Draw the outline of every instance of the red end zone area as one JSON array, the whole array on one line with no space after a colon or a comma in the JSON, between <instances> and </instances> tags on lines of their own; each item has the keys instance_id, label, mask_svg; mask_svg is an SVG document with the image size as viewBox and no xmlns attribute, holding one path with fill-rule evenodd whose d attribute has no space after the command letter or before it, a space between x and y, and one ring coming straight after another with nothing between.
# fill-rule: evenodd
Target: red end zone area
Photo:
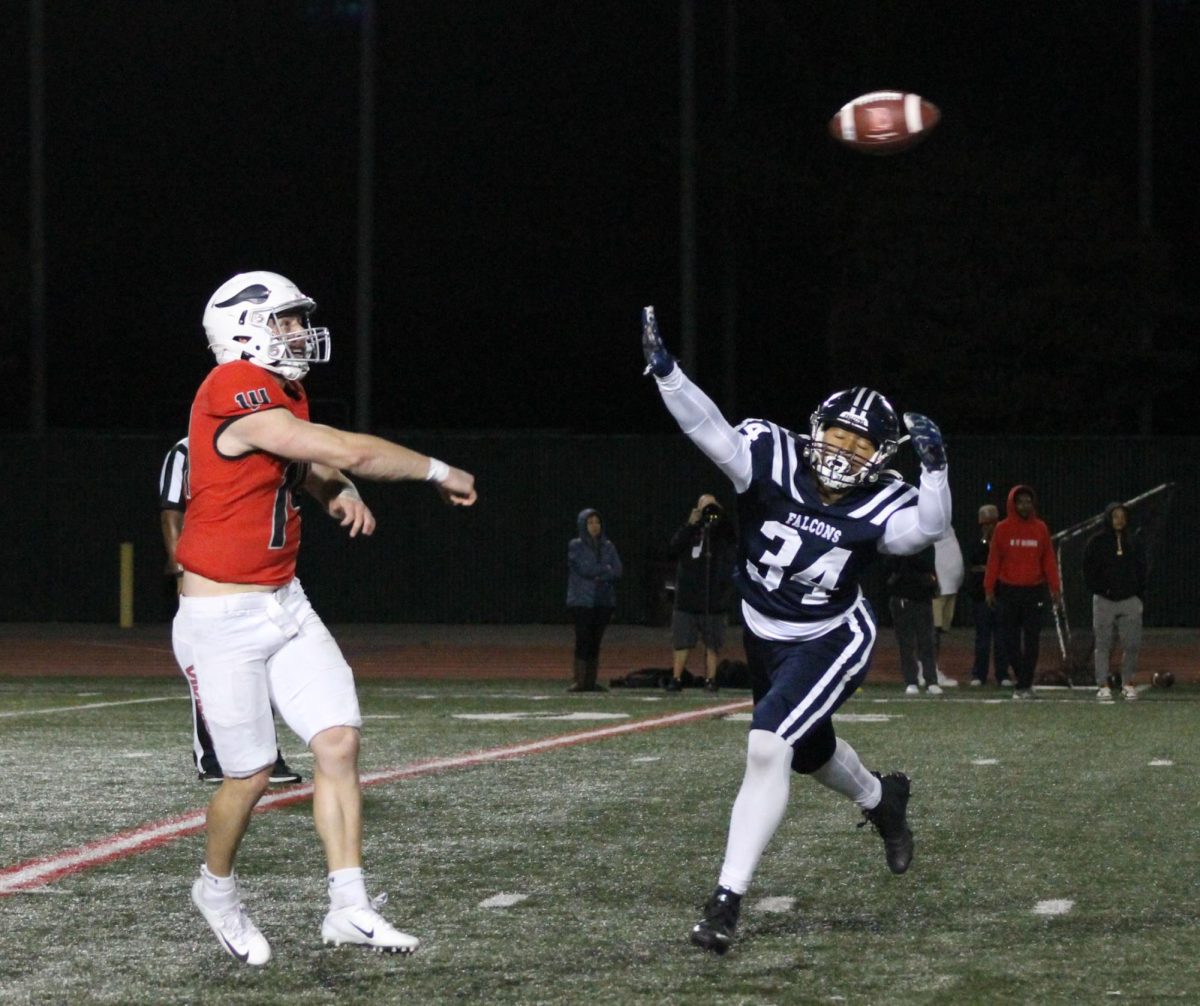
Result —
<instances>
[{"instance_id":1,"label":"red end zone area","mask_svg":"<svg viewBox=\"0 0 1200 1006\"><path fill-rule=\"evenodd\" d=\"M355 673L362 679L410 678L561 681L565 687L571 678L573 633L570 625L353 625L331 627ZM154 624L123 630L115 626L71 623L24 624L0 622L0 676L18 677L113 676L173 676L179 674L171 649L169 624ZM667 627L614 625L608 629L601 652L599 678L604 684L637 668L671 666L670 633ZM1200 682L1200 631L1193 629L1149 629L1144 632L1137 681L1148 685L1155 671L1172 671L1179 684ZM972 660L973 632L967 627L954 629L943 638L939 662L943 672L967 684ZM881 628L868 682L897 684L900 680L898 653L891 630ZM1056 637L1049 629L1043 633L1039 672L1053 671L1061 666ZM730 627L725 658L743 660L739 628ZM703 674L701 659L693 652L688 668L696 675Z\"/></svg>"}]
</instances>

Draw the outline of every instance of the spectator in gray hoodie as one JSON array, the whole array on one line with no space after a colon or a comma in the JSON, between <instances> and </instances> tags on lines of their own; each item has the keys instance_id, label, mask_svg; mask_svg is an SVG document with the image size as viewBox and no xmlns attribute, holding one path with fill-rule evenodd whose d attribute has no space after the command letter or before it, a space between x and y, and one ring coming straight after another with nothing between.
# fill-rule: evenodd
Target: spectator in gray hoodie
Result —
<instances>
[{"instance_id":1,"label":"spectator in gray hoodie","mask_svg":"<svg viewBox=\"0 0 1200 1006\"><path fill-rule=\"evenodd\" d=\"M605 536L601 517L595 509L585 508L577 517L578 536L570 541L568 548L568 582L566 603L575 624L575 638L573 682L568 691L604 691L604 687L597 684L598 660L601 640L615 606L615 583L623 573L622 564L615 545Z\"/></svg>"}]
</instances>

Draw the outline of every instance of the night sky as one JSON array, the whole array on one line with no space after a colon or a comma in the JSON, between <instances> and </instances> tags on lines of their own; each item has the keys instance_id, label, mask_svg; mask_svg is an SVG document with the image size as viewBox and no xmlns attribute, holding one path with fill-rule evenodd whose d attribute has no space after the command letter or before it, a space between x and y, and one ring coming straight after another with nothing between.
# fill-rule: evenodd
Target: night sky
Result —
<instances>
[{"instance_id":1,"label":"night sky","mask_svg":"<svg viewBox=\"0 0 1200 1006\"><path fill-rule=\"evenodd\" d=\"M698 362L693 376L738 418L758 414L801 429L815 402L839 385L874 383L902 408L929 412L951 432L1195 432L1200 273L1200 155L1194 126L1200 101L1200 1L1155 0L1153 232L1138 230L1138 0L697 2ZM372 428L391 430L550 428L591 432L669 432L673 427L640 367L638 309L654 302L669 346L680 349L679 3L380 0L376 14L376 75ZM156 0L130 5L46 4L48 421L51 428L182 432L192 392L211 364L199 322L208 295L233 272L261 268L284 272L321 305L317 320L333 331L333 360L308 377L316 417L343 426L354 417L359 141L360 5L350 0ZM0 28L8 60L0 254L8 296L0 430L28 430L29 237L28 8ZM942 123L922 146L894 158L869 158L838 147L825 123L846 100L880 87L916 91L942 108ZM732 352L736 376L727 382L722 361Z\"/></svg>"}]
</instances>

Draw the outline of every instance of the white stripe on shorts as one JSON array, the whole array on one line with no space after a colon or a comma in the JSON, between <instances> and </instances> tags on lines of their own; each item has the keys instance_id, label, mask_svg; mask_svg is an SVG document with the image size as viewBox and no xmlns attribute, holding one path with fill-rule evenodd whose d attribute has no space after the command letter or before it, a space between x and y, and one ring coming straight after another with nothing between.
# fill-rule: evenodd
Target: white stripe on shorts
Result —
<instances>
[{"instance_id":1,"label":"white stripe on shorts","mask_svg":"<svg viewBox=\"0 0 1200 1006\"><path fill-rule=\"evenodd\" d=\"M877 633L871 619L867 618L861 594L854 607L846 614L853 638L834 661L815 686L775 731L784 740L792 745L818 722L822 720L834 706L852 678L859 672L869 659Z\"/></svg>"}]
</instances>

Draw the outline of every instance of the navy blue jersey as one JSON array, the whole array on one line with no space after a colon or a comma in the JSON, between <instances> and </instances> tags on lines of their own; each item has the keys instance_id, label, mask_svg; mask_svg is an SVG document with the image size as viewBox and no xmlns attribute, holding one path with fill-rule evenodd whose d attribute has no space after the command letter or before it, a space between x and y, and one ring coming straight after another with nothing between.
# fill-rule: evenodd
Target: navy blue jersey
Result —
<instances>
[{"instance_id":1,"label":"navy blue jersey","mask_svg":"<svg viewBox=\"0 0 1200 1006\"><path fill-rule=\"evenodd\" d=\"M748 418L736 429L750 441L752 468L750 485L738 498L740 553L734 581L744 601L767 617L792 622L818 622L845 613L857 599L859 577L875 558L887 521L900 510L917 505L917 490L899 479L884 476L872 485L850 490L835 503L823 503L815 475L803 455L804 442L772 422Z\"/></svg>"}]
</instances>

